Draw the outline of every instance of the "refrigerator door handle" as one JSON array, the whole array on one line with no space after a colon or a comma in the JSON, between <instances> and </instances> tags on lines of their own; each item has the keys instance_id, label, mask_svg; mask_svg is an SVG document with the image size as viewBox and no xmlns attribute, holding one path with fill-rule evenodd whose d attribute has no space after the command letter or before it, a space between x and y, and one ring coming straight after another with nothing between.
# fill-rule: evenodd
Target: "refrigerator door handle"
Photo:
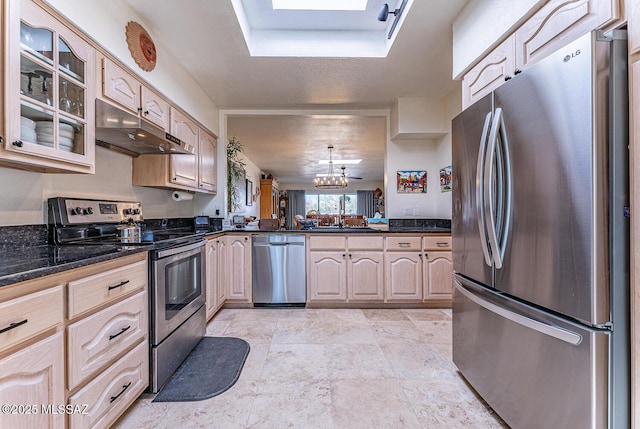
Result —
<instances>
[{"instance_id":1,"label":"refrigerator door handle","mask_svg":"<svg viewBox=\"0 0 640 429\"><path fill-rule=\"evenodd\" d=\"M496 108L493 119L484 167L484 181L485 215L488 237L495 268L500 269L503 265L504 254L506 247L506 233L510 219L510 186L511 180L506 139L502 117L502 108ZM494 186L494 175L497 176L497 185L500 199L497 208L493 190ZM502 240L498 239L497 227L498 221L501 225L503 232ZM505 219L497 220L498 211L500 216L506 213ZM498 139L499 135L501 139L501 144L498 148ZM501 165L495 164L497 159ZM506 209L502 205L506 203Z\"/></svg>"},{"instance_id":2,"label":"refrigerator door handle","mask_svg":"<svg viewBox=\"0 0 640 429\"><path fill-rule=\"evenodd\" d=\"M501 166L502 170L500 186L501 204L498 212L499 216L497 224L500 228L500 236L497 237L498 241L498 254L503 262L508 239L511 217L512 193L512 180L508 138L502 113L499 118L498 129L500 137L500 148L502 156L502 161Z\"/></svg>"},{"instance_id":3,"label":"refrigerator door handle","mask_svg":"<svg viewBox=\"0 0 640 429\"><path fill-rule=\"evenodd\" d=\"M576 346L582 342L582 336L573 332L554 326L543 323L508 310L484 299L478 296L464 287L458 280L454 278L456 290L467 298L483 308L504 318L541 333L547 335Z\"/></svg>"},{"instance_id":4,"label":"refrigerator door handle","mask_svg":"<svg viewBox=\"0 0 640 429\"><path fill-rule=\"evenodd\" d=\"M486 229L486 220L484 208L485 204L484 197L485 194L484 189L485 184L484 179L484 166L486 154L487 141L487 137L489 133L489 128L491 120L491 112L488 112L485 118L481 139L477 163L476 176L476 206L478 226L479 232L480 232L481 244L485 262L488 266L492 266L491 254L490 254L488 246L488 241Z\"/></svg>"}]
</instances>

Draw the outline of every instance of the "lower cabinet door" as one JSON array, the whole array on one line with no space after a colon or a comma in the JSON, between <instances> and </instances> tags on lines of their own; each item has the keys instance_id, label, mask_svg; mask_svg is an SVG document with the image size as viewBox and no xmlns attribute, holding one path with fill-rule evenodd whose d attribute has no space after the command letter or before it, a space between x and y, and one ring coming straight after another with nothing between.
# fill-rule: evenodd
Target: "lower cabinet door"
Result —
<instances>
[{"instance_id":1,"label":"lower cabinet door","mask_svg":"<svg viewBox=\"0 0 640 429\"><path fill-rule=\"evenodd\" d=\"M77 413L69 415L69 422L70 428L108 428L136 399L146 388L149 383L149 360L148 341L143 341L104 372L90 382L83 388L69 398L68 404L71 408L86 409L85 413Z\"/></svg>"},{"instance_id":2,"label":"lower cabinet door","mask_svg":"<svg viewBox=\"0 0 640 429\"><path fill-rule=\"evenodd\" d=\"M418 300L422 301L423 297L422 276L422 254L417 252L388 252L385 257L386 301L413 301Z\"/></svg>"},{"instance_id":3,"label":"lower cabinet door","mask_svg":"<svg viewBox=\"0 0 640 429\"><path fill-rule=\"evenodd\" d=\"M63 333L59 332L49 337L8 356L0 361L0 403L3 407L0 417L0 428L24 429L39 428L64 428L65 414L56 411L58 406L64 406L64 346Z\"/></svg>"},{"instance_id":4,"label":"lower cabinet door","mask_svg":"<svg viewBox=\"0 0 640 429\"><path fill-rule=\"evenodd\" d=\"M383 255L381 251L379 252L353 252L348 254L347 277L348 299L351 301L383 301L384 297Z\"/></svg>"},{"instance_id":5,"label":"lower cabinet door","mask_svg":"<svg viewBox=\"0 0 640 429\"><path fill-rule=\"evenodd\" d=\"M308 297L309 301L345 301L347 297L346 276L346 254L337 252L313 251L309 252L308 269L308 280L309 292Z\"/></svg>"},{"instance_id":6,"label":"lower cabinet door","mask_svg":"<svg viewBox=\"0 0 640 429\"><path fill-rule=\"evenodd\" d=\"M434 300L452 300L453 286L452 265L451 252L438 252L434 251L426 253L426 260L424 266L424 297L425 301Z\"/></svg>"}]
</instances>

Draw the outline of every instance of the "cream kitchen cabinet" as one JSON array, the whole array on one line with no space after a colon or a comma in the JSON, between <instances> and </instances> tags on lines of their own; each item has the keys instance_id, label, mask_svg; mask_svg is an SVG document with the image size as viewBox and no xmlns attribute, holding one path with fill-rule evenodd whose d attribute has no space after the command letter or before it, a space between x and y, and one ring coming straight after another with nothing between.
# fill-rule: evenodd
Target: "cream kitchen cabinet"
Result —
<instances>
[{"instance_id":1,"label":"cream kitchen cabinet","mask_svg":"<svg viewBox=\"0 0 640 429\"><path fill-rule=\"evenodd\" d=\"M419 252L387 252L385 255L385 300L389 302L396 301L422 301L423 297L422 278L422 254Z\"/></svg>"},{"instance_id":2,"label":"cream kitchen cabinet","mask_svg":"<svg viewBox=\"0 0 640 429\"><path fill-rule=\"evenodd\" d=\"M626 13L628 20L628 37L629 43L628 47L630 56L632 55L640 53L640 2L633 0L626 0L625 3Z\"/></svg>"},{"instance_id":3,"label":"cream kitchen cabinet","mask_svg":"<svg viewBox=\"0 0 640 429\"><path fill-rule=\"evenodd\" d=\"M450 251L426 251L424 261L424 271L423 275L424 283L424 302L434 302L442 300L450 301L452 298L452 256Z\"/></svg>"},{"instance_id":4,"label":"cream kitchen cabinet","mask_svg":"<svg viewBox=\"0 0 640 429\"><path fill-rule=\"evenodd\" d=\"M190 119L180 111L172 107L171 110L171 134L183 141L196 148L196 152L194 156L188 155L170 155L170 176L169 180L173 183L185 186L189 188L194 189L198 187L198 160L199 152L198 148L199 138L199 127Z\"/></svg>"},{"instance_id":5,"label":"cream kitchen cabinet","mask_svg":"<svg viewBox=\"0 0 640 429\"><path fill-rule=\"evenodd\" d=\"M453 293L452 255L451 248L452 242L450 236L424 236L423 241L424 256L423 263L424 272L423 270L424 302L436 305L444 304L450 306Z\"/></svg>"},{"instance_id":6,"label":"cream kitchen cabinet","mask_svg":"<svg viewBox=\"0 0 640 429\"><path fill-rule=\"evenodd\" d=\"M472 104L504 83L505 77L513 73L516 68L515 63L515 58L514 37L510 36L464 75L462 86L463 108Z\"/></svg>"},{"instance_id":7,"label":"cream kitchen cabinet","mask_svg":"<svg viewBox=\"0 0 640 429\"><path fill-rule=\"evenodd\" d=\"M307 298L310 303L328 301L345 302L347 298L347 253L345 236L312 236L308 237L307 243L308 247L307 258Z\"/></svg>"},{"instance_id":8,"label":"cream kitchen cabinet","mask_svg":"<svg viewBox=\"0 0 640 429\"><path fill-rule=\"evenodd\" d=\"M387 236L385 246L385 300L389 302L398 301L418 301L422 302L423 297L422 276L422 239L418 236Z\"/></svg>"},{"instance_id":9,"label":"cream kitchen cabinet","mask_svg":"<svg viewBox=\"0 0 640 429\"><path fill-rule=\"evenodd\" d=\"M462 103L464 109L508 80L568 43L593 30L606 27L620 18L620 9L619 0L549 0L543 7L527 20L490 53L466 73L463 78Z\"/></svg>"},{"instance_id":10,"label":"cream kitchen cabinet","mask_svg":"<svg viewBox=\"0 0 640 429\"><path fill-rule=\"evenodd\" d=\"M66 272L68 302L66 378L67 404L72 407L88 405L86 414L74 414L69 416L68 424L70 428L109 427L135 400L147 388L149 381L148 304L148 269L146 252L131 255Z\"/></svg>"},{"instance_id":11,"label":"cream kitchen cabinet","mask_svg":"<svg viewBox=\"0 0 640 429\"><path fill-rule=\"evenodd\" d=\"M198 179L198 188L202 191L206 191L213 194L217 194L217 137L201 128L199 134Z\"/></svg>"},{"instance_id":12,"label":"cream kitchen cabinet","mask_svg":"<svg viewBox=\"0 0 640 429\"><path fill-rule=\"evenodd\" d=\"M80 390L69 397L68 405L81 410L87 405L85 413L77 413L69 415L69 429L100 428L109 428L116 421L147 387L149 376L149 348L148 341L143 341L107 369L92 380Z\"/></svg>"},{"instance_id":13,"label":"cream kitchen cabinet","mask_svg":"<svg viewBox=\"0 0 640 429\"><path fill-rule=\"evenodd\" d=\"M383 253L383 236L369 237L358 235L356 236L309 236L309 242L308 271L309 301L358 302L370 302L377 301L382 302L384 298Z\"/></svg>"},{"instance_id":14,"label":"cream kitchen cabinet","mask_svg":"<svg viewBox=\"0 0 640 429\"><path fill-rule=\"evenodd\" d=\"M62 331L30 345L0 360L0 372L2 379L0 386L0 402L3 406L8 405L16 406L15 413L0 412L0 427L27 429L31 428L56 429L65 427L65 415L54 411L46 413L48 404L56 407L65 403L64 372L64 339Z\"/></svg>"},{"instance_id":15,"label":"cream kitchen cabinet","mask_svg":"<svg viewBox=\"0 0 640 429\"><path fill-rule=\"evenodd\" d=\"M228 264L223 267L226 272L225 281L228 287L226 300L233 302L252 302L251 275L252 275L251 264L251 245L248 233L239 235L230 235L226 236L226 263Z\"/></svg>"},{"instance_id":16,"label":"cream kitchen cabinet","mask_svg":"<svg viewBox=\"0 0 640 429\"><path fill-rule=\"evenodd\" d=\"M223 306L226 298L225 284L226 250L226 236L218 236L208 240L206 250L207 257L206 262L206 316L207 320L214 316L217 311Z\"/></svg>"},{"instance_id":17,"label":"cream kitchen cabinet","mask_svg":"<svg viewBox=\"0 0 640 429\"><path fill-rule=\"evenodd\" d=\"M195 154L167 155L142 155L133 159L133 185L144 186L172 189L177 189L215 194L217 190L217 137L199 126L188 116L172 106L171 110L171 122L170 133L195 148Z\"/></svg>"},{"instance_id":18,"label":"cream kitchen cabinet","mask_svg":"<svg viewBox=\"0 0 640 429\"><path fill-rule=\"evenodd\" d=\"M336 301L343 302L347 300L346 252L344 249L341 251L322 251L320 250L310 251L308 257L308 298L309 302L326 301Z\"/></svg>"},{"instance_id":19,"label":"cream kitchen cabinet","mask_svg":"<svg viewBox=\"0 0 640 429\"><path fill-rule=\"evenodd\" d=\"M169 121L170 115L169 103L161 96L152 90L134 76L109 59L101 56L98 60L98 70L100 71L98 79L98 83L101 87L101 97L108 101L117 103L121 107L133 114L155 124L164 130L168 132L170 131Z\"/></svg>"},{"instance_id":20,"label":"cream kitchen cabinet","mask_svg":"<svg viewBox=\"0 0 640 429\"><path fill-rule=\"evenodd\" d=\"M384 238L381 236L372 237L366 236L347 236L347 297L348 301L377 301L382 302L384 299Z\"/></svg>"},{"instance_id":21,"label":"cream kitchen cabinet","mask_svg":"<svg viewBox=\"0 0 640 429\"><path fill-rule=\"evenodd\" d=\"M0 164L40 172L65 173L95 173L95 87L93 78L95 65L95 49L76 32L41 7L29 0L4 2L5 54L5 69L2 127L0 135Z\"/></svg>"}]
</instances>

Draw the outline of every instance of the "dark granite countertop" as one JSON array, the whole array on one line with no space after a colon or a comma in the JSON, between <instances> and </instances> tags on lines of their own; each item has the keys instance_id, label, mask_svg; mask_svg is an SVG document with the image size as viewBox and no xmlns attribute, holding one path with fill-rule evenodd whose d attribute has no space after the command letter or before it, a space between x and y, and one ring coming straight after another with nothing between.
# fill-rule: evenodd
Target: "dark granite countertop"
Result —
<instances>
[{"instance_id":1,"label":"dark granite countertop","mask_svg":"<svg viewBox=\"0 0 640 429\"><path fill-rule=\"evenodd\" d=\"M37 245L39 246L7 248L0 249L0 287L57 273L136 253L150 250L154 246L89 245L85 246L79 245L60 246L50 245Z\"/></svg>"},{"instance_id":2,"label":"dark granite countertop","mask_svg":"<svg viewBox=\"0 0 640 429\"><path fill-rule=\"evenodd\" d=\"M130 254L152 250L155 246L89 245L77 245L57 246L48 244L47 225L24 225L16 226L0 227L0 287L49 275L125 256ZM245 233L249 234L274 233L287 233L292 234L309 233L348 234L357 233L374 234L419 233L447 234L451 232L449 220L392 220L388 231L365 227L339 227L316 228L305 230L235 230L221 231L221 225L211 224L208 229L198 231L209 237L223 233Z\"/></svg>"},{"instance_id":3,"label":"dark granite countertop","mask_svg":"<svg viewBox=\"0 0 640 429\"><path fill-rule=\"evenodd\" d=\"M391 227L386 231L378 229L366 227L321 227L306 229L301 229L261 230L234 229L232 230L211 232L206 236L217 235L223 233L236 233L259 234L271 234L275 233L292 234L310 233L315 234L340 234L363 233L381 234L406 233L416 233L421 234L425 233L442 234L451 234L451 228L435 227L421 227L413 226L411 227Z\"/></svg>"}]
</instances>

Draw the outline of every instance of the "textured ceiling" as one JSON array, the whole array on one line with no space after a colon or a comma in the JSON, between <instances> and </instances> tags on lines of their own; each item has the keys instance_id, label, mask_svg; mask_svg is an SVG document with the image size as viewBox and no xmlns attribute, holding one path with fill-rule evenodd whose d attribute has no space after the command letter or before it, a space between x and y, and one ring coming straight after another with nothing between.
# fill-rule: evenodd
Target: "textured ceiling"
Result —
<instances>
[{"instance_id":1,"label":"textured ceiling","mask_svg":"<svg viewBox=\"0 0 640 429\"><path fill-rule=\"evenodd\" d=\"M227 124L228 136L236 136L245 147L245 154L266 173L272 173L281 183L310 183L317 173L327 173L328 165L318 165L319 159L328 159L329 155L328 145L333 144L332 159L363 159L359 165L346 165L346 173L353 177L360 177L365 181L383 181L384 153L386 134L386 117L344 116L325 116L321 115L303 116L244 116L228 117ZM341 164L335 163L334 170L340 171Z\"/></svg>"},{"instance_id":2,"label":"textured ceiling","mask_svg":"<svg viewBox=\"0 0 640 429\"><path fill-rule=\"evenodd\" d=\"M467 0L415 0L387 58L306 58L250 57L248 50L230 0L126 0L149 28L158 42L165 46L189 72L220 109L285 109L289 111L299 109L389 109L399 97L440 97L448 95L461 84L452 80L451 22ZM352 175L381 179L386 133L384 126L368 127L370 118L331 121L327 119L322 125L303 116L298 119L270 116L241 122L231 118L230 123L245 146L250 159L260 168L271 173L285 183L284 177L304 181L300 166L326 156L326 143L334 143L337 153L348 149L360 158L372 160L369 167L362 165ZM372 130L378 130L383 134L372 136ZM264 127L262 132L254 131L254 127ZM277 145L270 150L264 148L269 144ZM375 12L370 18L377 25ZM250 0L266 2L270 0Z\"/></svg>"}]
</instances>

